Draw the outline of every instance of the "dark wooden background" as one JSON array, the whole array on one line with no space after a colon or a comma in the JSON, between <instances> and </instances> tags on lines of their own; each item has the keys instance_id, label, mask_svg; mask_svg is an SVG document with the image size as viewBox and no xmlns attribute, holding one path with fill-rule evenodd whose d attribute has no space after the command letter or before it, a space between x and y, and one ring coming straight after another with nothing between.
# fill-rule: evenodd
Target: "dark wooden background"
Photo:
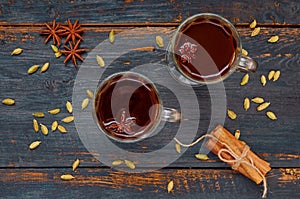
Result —
<instances>
[{"instance_id":1,"label":"dark wooden background","mask_svg":"<svg viewBox=\"0 0 300 199\"><path fill-rule=\"evenodd\" d=\"M64 24L69 19L78 19L86 30L81 46L90 50L107 38L109 32L112 28L118 33L136 27L148 27L152 29L164 26L167 33L175 29L181 21L196 13L209 12L220 14L233 22L241 36L244 47L259 64L259 70L251 76L251 80L247 86L240 88L239 83L243 74L235 73L224 82L226 90L228 106L238 112L238 119L234 121L227 119L224 126L230 130L241 129L241 140L246 141L257 154L271 163L272 169L267 176L269 191L268 198L300 198L299 186L300 180L300 121L299 105L300 93L299 85L300 47L300 4L299 0L265 1L256 0L232 1L205 0L193 1L180 0L160 1L139 1L135 0L113 1L28 1L6 1L0 0L0 100L8 97L16 99L16 105L8 107L0 104L0 197L7 198L164 198L260 198L262 191L262 187L231 170L227 165L219 161L213 154L209 154L211 160L203 163L193 157L200 147L191 147L176 161L169 166L154 172L136 174L123 172L112 169L97 161L85 148L77 135L74 123L65 125L69 130L68 134L51 133L46 137L33 131L32 126L32 113L36 111L45 111L57 107L63 108L66 100L72 100L72 89L78 70L73 67L72 63L63 64L63 57L58 60L54 57L49 44L45 45L44 38L39 34L45 22L50 22L54 19ZM261 96L271 101L271 108L278 116L278 121L271 121L262 113L257 113L254 106L247 112L243 111L242 102L245 96ZM259 80L261 74L267 74L270 69L281 70L280 80L262 87ZM41 64L50 60L51 66L45 74L28 76L27 69L34 64ZM256 37L250 37L251 31L248 25L254 18L262 32ZM154 52L130 54L138 60L150 62ZM28 144L37 139L43 140L43 144L33 152L28 149ZM71 172L77 179L67 182L60 180L60 175ZM199 99L208 92L206 87L194 88ZM71 169L71 164L77 157L82 161L75 173ZM24 52L18 56L10 56L11 51L18 47L24 48ZM278 43L271 44L266 41L272 35L279 35L280 39ZM56 116L48 116L39 120L49 126ZM174 190L168 194L166 188L169 179L174 181ZM207 126L209 117L204 117L203 126L199 126L199 130L203 130ZM68 115L64 108L58 118L62 118ZM137 32L137 36L143 36L144 32ZM151 144L160 146L157 142ZM168 139L162 136L161 140ZM138 149L139 145L133 145Z\"/></svg>"}]
</instances>

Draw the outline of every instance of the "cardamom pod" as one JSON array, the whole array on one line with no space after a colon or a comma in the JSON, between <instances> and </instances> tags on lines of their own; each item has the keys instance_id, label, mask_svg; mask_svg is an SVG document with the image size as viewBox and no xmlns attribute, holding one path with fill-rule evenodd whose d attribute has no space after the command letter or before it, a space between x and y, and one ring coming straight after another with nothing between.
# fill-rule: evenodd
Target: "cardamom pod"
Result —
<instances>
[{"instance_id":1,"label":"cardamom pod","mask_svg":"<svg viewBox=\"0 0 300 199\"><path fill-rule=\"evenodd\" d=\"M66 108L69 113L72 113L73 110L71 102L67 101L66 104Z\"/></svg>"},{"instance_id":2,"label":"cardamom pod","mask_svg":"<svg viewBox=\"0 0 300 199\"><path fill-rule=\"evenodd\" d=\"M249 74L245 74L242 79L240 83L241 86L243 86L247 84L249 80Z\"/></svg>"},{"instance_id":3,"label":"cardamom pod","mask_svg":"<svg viewBox=\"0 0 300 199\"><path fill-rule=\"evenodd\" d=\"M235 132L235 135L234 135L236 139L239 139L240 137L240 130L237 129Z\"/></svg>"},{"instance_id":4,"label":"cardamom pod","mask_svg":"<svg viewBox=\"0 0 300 199\"><path fill-rule=\"evenodd\" d=\"M195 157L200 160L204 160L205 162L205 160L209 160L209 157L205 154L195 154Z\"/></svg>"},{"instance_id":5,"label":"cardamom pod","mask_svg":"<svg viewBox=\"0 0 300 199\"><path fill-rule=\"evenodd\" d=\"M45 135L48 135L48 131L49 132L47 127L44 125L40 123L42 133Z\"/></svg>"},{"instance_id":6,"label":"cardamom pod","mask_svg":"<svg viewBox=\"0 0 300 199\"><path fill-rule=\"evenodd\" d=\"M54 45L51 45L51 47L54 53L55 53L59 52L58 47Z\"/></svg>"},{"instance_id":7,"label":"cardamom pod","mask_svg":"<svg viewBox=\"0 0 300 199\"><path fill-rule=\"evenodd\" d=\"M248 52L244 49L242 49L242 54L245 56L249 55L248 54Z\"/></svg>"},{"instance_id":8,"label":"cardamom pod","mask_svg":"<svg viewBox=\"0 0 300 199\"><path fill-rule=\"evenodd\" d=\"M29 76L30 75L34 73L39 69L39 65L34 65L30 67L27 72L28 72Z\"/></svg>"},{"instance_id":9,"label":"cardamom pod","mask_svg":"<svg viewBox=\"0 0 300 199\"><path fill-rule=\"evenodd\" d=\"M275 72L276 71L272 70L268 73L268 80L271 80L274 76Z\"/></svg>"},{"instance_id":10,"label":"cardamom pod","mask_svg":"<svg viewBox=\"0 0 300 199\"><path fill-rule=\"evenodd\" d=\"M124 160L125 163L127 167L131 169L135 169L135 165L132 161L128 160Z\"/></svg>"},{"instance_id":11,"label":"cardamom pod","mask_svg":"<svg viewBox=\"0 0 300 199\"><path fill-rule=\"evenodd\" d=\"M82 101L82 105L81 106L82 110L83 110L87 107L89 103L89 99L87 98L86 98Z\"/></svg>"},{"instance_id":12,"label":"cardamom pod","mask_svg":"<svg viewBox=\"0 0 300 199\"><path fill-rule=\"evenodd\" d=\"M123 162L123 160L114 160L112 163L113 166L117 166L122 164Z\"/></svg>"},{"instance_id":13,"label":"cardamom pod","mask_svg":"<svg viewBox=\"0 0 300 199\"><path fill-rule=\"evenodd\" d=\"M161 48L164 47L164 42L162 37L160 36L156 36L156 42L157 46Z\"/></svg>"},{"instance_id":14,"label":"cardamom pod","mask_svg":"<svg viewBox=\"0 0 300 199\"><path fill-rule=\"evenodd\" d=\"M58 126L58 122L56 121L54 121L51 126L51 129L53 133L57 128Z\"/></svg>"},{"instance_id":15,"label":"cardamom pod","mask_svg":"<svg viewBox=\"0 0 300 199\"><path fill-rule=\"evenodd\" d=\"M276 114L271 111L267 111L266 113L267 117L271 119L272 120L277 120L277 116L275 115Z\"/></svg>"},{"instance_id":16,"label":"cardamom pod","mask_svg":"<svg viewBox=\"0 0 300 199\"><path fill-rule=\"evenodd\" d=\"M33 119L33 128L35 132L38 132L39 131L39 127L38 122L36 119Z\"/></svg>"},{"instance_id":17,"label":"cardamom pod","mask_svg":"<svg viewBox=\"0 0 300 199\"><path fill-rule=\"evenodd\" d=\"M110 43L114 43L115 38L114 34L115 36L114 31L113 29L112 29L109 34L109 39Z\"/></svg>"},{"instance_id":18,"label":"cardamom pod","mask_svg":"<svg viewBox=\"0 0 300 199\"><path fill-rule=\"evenodd\" d=\"M255 103L260 104L264 102L264 99L260 97L254 97L256 98L252 98L251 101Z\"/></svg>"},{"instance_id":19,"label":"cardamom pod","mask_svg":"<svg viewBox=\"0 0 300 199\"><path fill-rule=\"evenodd\" d=\"M88 90L86 90L86 94L92 99L93 99L94 95L92 91Z\"/></svg>"},{"instance_id":20,"label":"cardamom pod","mask_svg":"<svg viewBox=\"0 0 300 199\"><path fill-rule=\"evenodd\" d=\"M250 23L249 27L253 29L254 28L255 28L257 24L256 20L254 20Z\"/></svg>"},{"instance_id":21,"label":"cardamom pod","mask_svg":"<svg viewBox=\"0 0 300 199\"><path fill-rule=\"evenodd\" d=\"M273 79L273 81L277 81L279 79L280 75L280 71L279 70L275 72Z\"/></svg>"},{"instance_id":22,"label":"cardamom pod","mask_svg":"<svg viewBox=\"0 0 300 199\"><path fill-rule=\"evenodd\" d=\"M57 129L62 133L67 133L67 132L66 128L60 125L58 125Z\"/></svg>"},{"instance_id":23,"label":"cardamom pod","mask_svg":"<svg viewBox=\"0 0 300 199\"><path fill-rule=\"evenodd\" d=\"M72 166L72 170L75 171L78 167L80 163L80 161L81 160L77 159L73 162Z\"/></svg>"},{"instance_id":24,"label":"cardamom pod","mask_svg":"<svg viewBox=\"0 0 300 199\"><path fill-rule=\"evenodd\" d=\"M168 183L167 188L168 193L169 193L173 190L174 184L173 180L172 180Z\"/></svg>"},{"instance_id":25,"label":"cardamom pod","mask_svg":"<svg viewBox=\"0 0 300 199\"><path fill-rule=\"evenodd\" d=\"M268 106L269 108L270 102L265 102L261 104L257 107L257 111L261 111L267 108Z\"/></svg>"},{"instance_id":26,"label":"cardamom pod","mask_svg":"<svg viewBox=\"0 0 300 199\"><path fill-rule=\"evenodd\" d=\"M228 117L233 120L235 120L237 117L236 113L232 110L228 109L227 112Z\"/></svg>"},{"instance_id":27,"label":"cardamom pod","mask_svg":"<svg viewBox=\"0 0 300 199\"><path fill-rule=\"evenodd\" d=\"M66 175L61 175L61 179L65 181L67 181L75 179L75 177L70 174L64 174Z\"/></svg>"},{"instance_id":28,"label":"cardamom pod","mask_svg":"<svg viewBox=\"0 0 300 199\"><path fill-rule=\"evenodd\" d=\"M247 111L250 107L250 102L249 98L246 97L244 100L243 106L244 104L244 109Z\"/></svg>"},{"instance_id":29,"label":"cardamom pod","mask_svg":"<svg viewBox=\"0 0 300 199\"><path fill-rule=\"evenodd\" d=\"M36 149L41 143L41 141L36 141L32 142L29 146L29 149L32 150Z\"/></svg>"},{"instance_id":30,"label":"cardamom pod","mask_svg":"<svg viewBox=\"0 0 300 199\"><path fill-rule=\"evenodd\" d=\"M2 104L9 106L10 106L15 104L15 100L10 98L6 98L2 100Z\"/></svg>"},{"instance_id":31,"label":"cardamom pod","mask_svg":"<svg viewBox=\"0 0 300 199\"><path fill-rule=\"evenodd\" d=\"M265 86L267 82L266 81L266 77L263 75L261 75L261 79L260 77L261 83L264 87Z\"/></svg>"},{"instance_id":32,"label":"cardamom pod","mask_svg":"<svg viewBox=\"0 0 300 199\"><path fill-rule=\"evenodd\" d=\"M55 53L55 57L58 58L62 56L62 53L58 51L58 52Z\"/></svg>"},{"instance_id":33,"label":"cardamom pod","mask_svg":"<svg viewBox=\"0 0 300 199\"><path fill-rule=\"evenodd\" d=\"M98 55L96 55L96 60L99 66L103 68L105 65L105 63L102 57Z\"/></svg>"},{"instance_id":34,"label":"cardamom pod","mask_svg":"<svg viewBox=\"0 0 300 199\"><path fill-rule=\"evenodd\" d=\"M19 48L17 48L13 50L11 54L12 55L18 55L22 53L23 51L23 49Z\"/></svg>"},{"instance_id":35,"label":"cardamom pod","mask_svg":"<svg viewBox=\"0 0 300 199\"><path fill-rule=\"evenodd\" d=\"M74 116L68 116L64 118L61 120L61 121L65 123L69 123L73 121L74 121Z\"/></svg>"},{"instance_id":36,"label":"cardamom pod","mask_svg":"<svg viewBox=\"0 0 300 199\"><path fill-rule=\"evenodd\" d=\"M56 109L52 109L47 112L54 115L55 115L59 113L60 113L60 108L54 108Z\"/></svg>"},{"instance_id":37,"label":"cardamom pod","mask_svg":"<svg viewBox=\"0 0 300 199\"><path fill-rule=\"evenodd\" d=\"M252 37L257 36L258 35L260 31L260 27L257 27L252 31L251 36Z\"/></svg>"},{"instance_id":38,"label":"cardamom pod","mask_svg":"<svg viewBox=\"0 0 300 199\"><path fill-rule=\"evenodd\" d=\"M181 146L177 143L175 144L175 148L177 152L177 153L181 153Z\"/></svg>"},{"instance_id":39,"label":"cardamom pod","mask_svg":"<svg viewBox=\"0 0 300 199\"><path fill-rule=\"evenodd\" d=\"M44 118L45 114L42 112L36 112L32 114L34 117L40 118Z\"/></svg>"},{"instance_id":40,"label":"cardamom pod","mask_svg":"<svg viewBox=\"0 0 300 199\"><path fill-rule=\"evenodd\" d=\"M41 68L41 71L39 72L43 73L47 71L50 65L49 61L48 63L47 61L46 64L45 62Z\"/></svg>"},{"instance_id":41,"label":"cardamom pod","mask_svg":"<svg viewBox=\"0 0 300 199\"><path fill-rule=\"evenodd\" d=\"M277 42L279 40L279 36L272 36L268 41L268 42L273 43Z\"/></svg>"}]
</instances>

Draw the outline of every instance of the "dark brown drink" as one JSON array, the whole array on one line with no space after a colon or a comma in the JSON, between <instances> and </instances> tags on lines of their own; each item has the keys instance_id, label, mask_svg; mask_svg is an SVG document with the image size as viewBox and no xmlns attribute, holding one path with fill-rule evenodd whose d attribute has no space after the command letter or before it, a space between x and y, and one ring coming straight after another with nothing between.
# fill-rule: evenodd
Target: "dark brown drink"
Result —
<instances>
[{"instance_id":1,"label":"dark brown drink","mask_svg":"<svg viewBox=\"0 0 300 199\"><path fill-rule=\"evenodd\" d=\"M99 89L96 95L94 104L96 116L99 124L104 131L110 136L119 140L122 139L125 141L136 140L149 132L156 126L160 113L160 100L156 90L152 83L139 75L134 73L121 73L113 76L106 81Z\"/></svg>"},{"instance_id":2,"label":"dark brown drink","mask_svg":"<svg viewBox=\"0 0 300 199\"><path fill-rule=\"evenodd\" d=\"M217 19L211 19L200 17L182 26L175 40L174 47L174 56L179 69L184 74L191 79L202 82L206 82L218 80L229 73L235 59L235 52L237 47L237 43L232 34L233 34L230 28L225 23L220 21Z\"/></svg>"}]
</instances>

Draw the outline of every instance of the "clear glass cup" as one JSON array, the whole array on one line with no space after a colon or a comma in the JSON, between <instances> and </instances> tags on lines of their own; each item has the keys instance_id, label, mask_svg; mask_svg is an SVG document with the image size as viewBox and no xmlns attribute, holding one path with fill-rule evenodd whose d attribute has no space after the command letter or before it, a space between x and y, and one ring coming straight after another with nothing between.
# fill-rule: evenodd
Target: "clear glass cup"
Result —
<instances>
[{"instance_id":1,"label":"clear glass cup","mask_svg":"<svg viewBox=\"0 0 300 199\"><path fill-rule=\"evenodd\" d=\"M251 72L255 72L257 67L257 62L252 59L248 56L242 55L242 43L239 35L235 27L226 19L218 15L210 13L201 13L190 17L180 24L180 25L176 30L168 46L167 51L166 57L168 68L172 76L181 83L185 84L196 85L200 85L216 83L224 80L231 75L234 71ZM230 33L234 41L235 41L234 56L231 61L229 68L226 73L220 74L217 78L213 79L198 79L194 78L187 72L182 70L181 63L179 63L175 56L179 54L175 46L180 45L177 43L180 37L186 37L186 40L189 40L191 44L199 48L202 48L201 44L198 43L197 40L190 37L186 35L182 32L191 27L191 24L196 23L196 21L202 21L206 21L205 20L218 23L219 24ZM196 34L202 34L201 31ZM217 56L223 56L222 53ZM221 71L217 67L216 70Z\"/></svg>"},{"instance_id":2,"label":"clear glass cup","mask_svg":"<svg viewBox=\"0 0 300 199\"><path fill-rule=\"evenodd\" d=\"M94 95L93 104L93 118L101 132L113 140L124 143L133 143L154 135L159 126L164 123L161 121L174 122L178 122L181 118L180 112L174 109L164 107L158 91L153 82L146 77L136 72L119 72L121 73L116 73L106 78L97 88ZM149 116L150 121L145 125L141 126L138 121L140 117ZM106 114L112 114L110 120L104 119ZM148 105L148 109L144 107ZM148 98L153 98L153 100Z\"/></svg>"}]
</instances>

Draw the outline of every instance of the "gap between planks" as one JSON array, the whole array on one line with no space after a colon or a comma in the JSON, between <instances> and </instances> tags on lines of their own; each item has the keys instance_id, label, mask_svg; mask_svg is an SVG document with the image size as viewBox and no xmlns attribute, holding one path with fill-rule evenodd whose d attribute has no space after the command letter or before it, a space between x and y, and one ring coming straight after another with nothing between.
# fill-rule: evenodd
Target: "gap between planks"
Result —
<instances>
[{"instance_id":1,"label":"gap between planks","mask_svg":"<svg viewBox=\"0 0 300 199\"><path fill-rule=\"evenodd\" d=\"M151 23L145 22L147 23L124 23L120 24L116 23L117 24L111 23L104 24L102 23L97 23L81 24L82 27L174 27L179 26L180 23L176 22L164 23ZM275 23L277 24L271 23L261 23L263 24L258 23L256 27L266 27L266 28L270 27L275 28L300 28L300 24L283 24ZM0 23L0 27L42 27L45 25L41 23L34 23L14 24L8 24L1 22ZM240 28L247 28L249 27L249 23L237 23L233 26ZM45 23L51 23L51 21L47 22Z\"/></svg>"}]
</instances>

